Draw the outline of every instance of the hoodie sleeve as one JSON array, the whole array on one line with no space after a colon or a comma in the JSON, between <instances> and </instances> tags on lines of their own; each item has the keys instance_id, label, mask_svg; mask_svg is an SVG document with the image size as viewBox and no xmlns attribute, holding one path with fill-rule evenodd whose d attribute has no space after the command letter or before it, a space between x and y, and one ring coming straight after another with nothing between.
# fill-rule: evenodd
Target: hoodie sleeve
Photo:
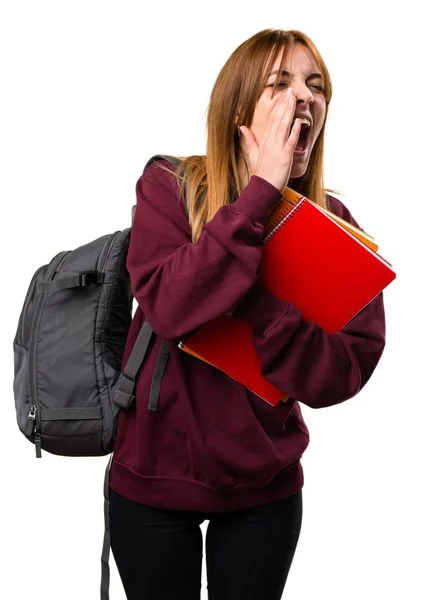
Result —
<instances>
[{"instance_id":1,"label":"hoodie sleeve","mask_svg":"<svg viewBox=\"0 0 441 600\"><path fill-rule=\"evenodd\" d=\"M260 264L264 231L263 222L272 208L281 198L281 192L267 181L254 175L234 204L221 207L211 221L206 224L198 242L194 245L191 240L191 231L183 202L174 177L162 169L159 164L172 168L167 161L158 161L149 167L136 183L137 206L132 228L127 260L127 267L131 280L132 292L141 310L154 331L163 338L176 342L203 324L233 309L243 298L257 280L257 272Z\"/></svg>"},{"instance_id":2,"label":"hoodie sleeve","mask_svg":"<svg viewBox=\"0 0 441 600\"><path fill-rule=\"evenodd\" d=\"M303 319L301 311L294 305L280 300L258 281L234 314L247 320L253 325L255 346L262 363L261 369L263 376L288 395L312 408L322 408L338 404L356 395L367 383L381 358L385 345L385 314L382 292L375 298L339 332L330 334L315 323ZM355 225L359 226L345 207L339 202L341 216Z\"/></svg>"}]
</instances>

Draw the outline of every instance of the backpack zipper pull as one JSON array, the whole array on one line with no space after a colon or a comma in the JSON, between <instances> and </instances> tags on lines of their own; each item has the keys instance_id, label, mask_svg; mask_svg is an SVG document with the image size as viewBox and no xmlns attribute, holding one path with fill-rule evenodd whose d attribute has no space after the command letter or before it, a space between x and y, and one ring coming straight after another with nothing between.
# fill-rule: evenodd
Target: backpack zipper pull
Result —
<instances>
[{"instance_id":1,"label":"backpack zipper pull","mask_svg":"<svg viewBox=\"0 0 441 600\"><path fill-rule=\"evenodd\" d=\"M40 458L42 457L41 446L41 435L39 431L36 431L34 435L34 439L36 451L36 458Z\"/></svg>"},{"instance_id":2,"label":"backpack zipper pull","mask_svg":"<svg viewBox=\"0 0 441 600\"><path fill-rule=\"evenodd\" d=\"M27 435L32 436L34 430L36 417L36 407L35 405L31 405L29 414L28 414Z\"/></svg>"}]
</instances>

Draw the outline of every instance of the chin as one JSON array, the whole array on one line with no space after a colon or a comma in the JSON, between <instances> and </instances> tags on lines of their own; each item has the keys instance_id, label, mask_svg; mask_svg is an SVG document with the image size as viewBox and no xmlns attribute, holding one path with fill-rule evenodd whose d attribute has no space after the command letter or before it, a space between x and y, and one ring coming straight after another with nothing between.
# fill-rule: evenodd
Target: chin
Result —
<instances>
[{"instance_id":1,"label":"chin","mask_svg":"<svg viewBox=\"0 0 441 600\"><path fill-rule=\"evenodd\" d=\"M290 180L293 179L297 179L302 177L306 172L308 166L308 162L305 162L305 164L299 165L293 165L290 175Z\"/></svg>"}]
</instances>

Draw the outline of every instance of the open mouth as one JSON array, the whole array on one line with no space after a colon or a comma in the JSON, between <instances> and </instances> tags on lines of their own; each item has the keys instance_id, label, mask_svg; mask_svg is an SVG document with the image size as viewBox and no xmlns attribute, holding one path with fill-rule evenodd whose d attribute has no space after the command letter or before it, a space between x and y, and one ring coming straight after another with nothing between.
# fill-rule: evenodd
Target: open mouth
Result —
<instances>
[{"instance_id":1,"label":"open mouth","mask_svg":"<svg viewBox=\"0 0 441 600\"><path fill-rule=\"evenodd\" d=\"M301 125L301 129L298 141L295 150L297 152L304 152L308 145L311 130L310 123L305 121ZM294 123L294 121L290 129L290 134Z\"/></svg>"},{"instance_id":2,"label":"open mouth","mask_svg":"<svg viewBox=\"0 0 441 600\"><path fill-rule=\"evenodd\" d=\"M297 145L295 150L300 152L305 151L308 145L310 129L310 126L302 123L299 137Z\"/></svg>"}]
</instances>

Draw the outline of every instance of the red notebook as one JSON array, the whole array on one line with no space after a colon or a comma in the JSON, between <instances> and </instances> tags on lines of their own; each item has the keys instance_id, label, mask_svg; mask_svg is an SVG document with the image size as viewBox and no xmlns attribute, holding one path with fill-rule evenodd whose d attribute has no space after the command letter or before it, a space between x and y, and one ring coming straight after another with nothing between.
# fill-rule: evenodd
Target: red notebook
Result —
<instances>
[{"instance_id":1,"label":"red notebook","mask_svg":"<svg viewBox=\"0 0 441 600\"><path fill-rule=\"evenodd\" d=\"M295 204L284 199L277 205L267 221L263 253L259 276L264 285L280 299L296 305L302 312L303 319L315 322L330 333L339 331L392 281L397 277L389 263L337 221L306 197L298 196L300 200ZM287 400L287 396L264 378L260 372L260 360L252 342L253 327L245 321L227 315L223 315L202 327L179 344L180 348L218 368L245 386L273 406Z\"/></svg>"}]
</instances>

